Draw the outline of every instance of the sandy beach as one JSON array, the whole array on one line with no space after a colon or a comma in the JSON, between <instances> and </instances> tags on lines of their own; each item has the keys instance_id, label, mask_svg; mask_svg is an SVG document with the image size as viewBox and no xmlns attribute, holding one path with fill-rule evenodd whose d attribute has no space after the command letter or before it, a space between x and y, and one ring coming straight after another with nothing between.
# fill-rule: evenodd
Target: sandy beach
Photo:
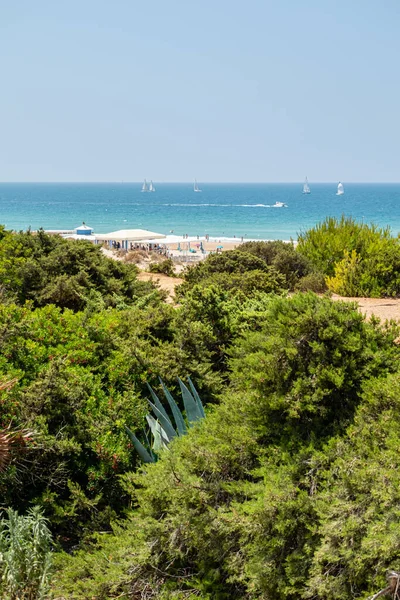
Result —
<instances>
[{"instance_id":1,"label":"sandy beach","mask_svg":"<svg viewBox=\"0 0 400 600\"><path fill-rule=\"evenodd\" d=\"M205 238L191 238L191 241L183 240L180 242L176 242L168 244L168 247L171 253L175 255L193 250L197 252L201 252L201 245L206 253L220 251L233 250L243 243L239 240L225 239L221 238L219 239L205 240Z\"/></svg>"}]
</instances>

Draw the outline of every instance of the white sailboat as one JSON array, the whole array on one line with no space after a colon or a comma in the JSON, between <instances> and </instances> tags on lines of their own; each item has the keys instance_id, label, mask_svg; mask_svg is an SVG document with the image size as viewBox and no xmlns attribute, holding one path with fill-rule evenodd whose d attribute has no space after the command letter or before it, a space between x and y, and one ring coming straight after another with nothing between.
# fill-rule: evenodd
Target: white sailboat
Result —
<instances>
[{"instance_id":1,"label":"white sailboat","mask_svg":"<svg viewBox=\"0 0 400 600\"><path fill-rule=\"evenodd\" d=\"M151 192L155 192L156 190L155 186L153 184L152 180L150 181L149 190L147 191Z\"/></svg>"},{"instance_id":2,"label":"white sailboat","mask_svg":"<svg viewBox=\"0 0 400 600\"><path fill-rule=\"evenodd\" d=\"M337 187L337 191L336 195L338 195L339 196L344 194L344 187L342 183L340 182L339 182Z\"/></svg>"},{"instance_id":3,"label":"white sailboat","mask_svg":"<svg viewBox=\"0 0 400 600\"><path fill-rule=\"evenodd\" d=\"M303 194L310 194L311 192L310 188L308 184L308 180L306 176L305 181L303 187Z\"/></svg>"},{"instance_id":4,"label":"white sailboat","mask_svg":"<svg viewBox=\"0 0 400 600\"><path fill-rule=\"evenodd\" d=\"M194 192L200 192L203 190L199 189L197 182L197 180L195 180L194 183Z\"/></svg>"},{"instance_id":5,"label":"white sailboat","mask_svg":"<svg viewBox=\"0 0 400 600\"><path fill-rule=\"evenodd\" d=\"M143 184L142 187L141 191L144 192L148 192L149 190L146 179L145 179Z\"/></svg>"}]
</instances>

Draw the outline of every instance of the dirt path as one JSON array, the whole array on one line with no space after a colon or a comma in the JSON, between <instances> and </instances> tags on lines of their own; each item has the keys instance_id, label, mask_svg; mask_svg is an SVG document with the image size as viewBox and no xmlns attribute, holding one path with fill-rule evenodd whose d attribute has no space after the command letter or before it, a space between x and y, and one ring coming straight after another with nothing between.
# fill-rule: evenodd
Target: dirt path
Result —
<instances>
[{"instance_id":1,"label":"dirt path","mask_svg":"<svg viewBox=\"0 0 400 600\"><path fill-rule=\"evenodd\" d=\"M160 288L168 293L167 300L165 300L169 303L173 303L174 301L172 297L174 294L175 287L182 283L183 279L176 277L170 277L166 275L162 274L158 274L141 271L138 275L138 279L142 281L152 281L155 283L157 283Z\"/></svg>"},{"instance_id":2,"label":"dirt path","mask_svg":"<svg viewBox=\"0 0 400 600\"><path fill-rule=\"evenodd\" d=\"M389 298L382 299L370 298L353 298L343 297L333 294L332 298L336 300L353 301L357 302L362 313L364 313L368 319L372 314L378 317L383 321L392 319L396 320L400 320L400 299L396 298L389 299Z\"/></svg>"}]
</instances>

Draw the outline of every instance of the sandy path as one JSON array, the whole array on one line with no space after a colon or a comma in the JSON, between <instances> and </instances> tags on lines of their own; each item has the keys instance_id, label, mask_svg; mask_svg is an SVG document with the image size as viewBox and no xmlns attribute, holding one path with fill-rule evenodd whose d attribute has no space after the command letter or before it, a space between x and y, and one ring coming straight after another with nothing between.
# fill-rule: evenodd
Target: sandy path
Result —
<instances>
[{"instance_id":1,"label":"sandy path","mask_svg":"<svg viewBox=\"0 0 400 600\"><path fill-rule=\"evenodd\" d=\"M174 303L173 296L176 285L177 286L183 282L183 279L176 277L170 277L166 275L157 273L151 273L142 271L138 275L138 279L142 281L152 281L157 284L160 288L168 293L166 301L169 303Z\"/></svg>"},{"instance_id":2,"label":"sandy path","mask_svg":"<svg viewBox=\"0 0 400 600\"><path fill-rule=\"evenodd\" d=\"M360 310L368 319L372 314L378 317L383 321L392 319L396 320L400 320L400 299L396 298L378 298L380 299L372 298L355 298L343 297L333 294L331 299L357 302Z\"/></svg>"}]
</instances>

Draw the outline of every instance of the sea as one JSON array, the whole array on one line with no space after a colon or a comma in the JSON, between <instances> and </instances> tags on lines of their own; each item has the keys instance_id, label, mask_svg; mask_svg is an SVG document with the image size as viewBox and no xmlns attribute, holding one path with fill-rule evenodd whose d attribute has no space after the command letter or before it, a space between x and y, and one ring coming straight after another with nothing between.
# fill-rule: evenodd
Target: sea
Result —
<instances>
[{"instance_id":1,"label":"sea","mask_svg":"<svg viewBox=\"0 0 400 600\"><path fill-rule=\"evenodd\" d=\"M302 183L233 184L229 183L201 183L201 193L194 192L192 183L155 183L156 191L152 193L141 193L141 183L0 183L0 223L13 230L39 229L52 230L72 230L83 222L93 228L95 233L107 233L122 229L144 229L163 234L211 236L230 238L295 240L300 232L307 230L328 216L339 217L343 214L364 222L390 228L394 235L400 234L400 184L376 184L344 183L345 194L341 196L336 195L337 183L310 183L311 194L302 194ZM282 201L287 206L279 208L272 206Z\"/></svg>"}]
</instances>

